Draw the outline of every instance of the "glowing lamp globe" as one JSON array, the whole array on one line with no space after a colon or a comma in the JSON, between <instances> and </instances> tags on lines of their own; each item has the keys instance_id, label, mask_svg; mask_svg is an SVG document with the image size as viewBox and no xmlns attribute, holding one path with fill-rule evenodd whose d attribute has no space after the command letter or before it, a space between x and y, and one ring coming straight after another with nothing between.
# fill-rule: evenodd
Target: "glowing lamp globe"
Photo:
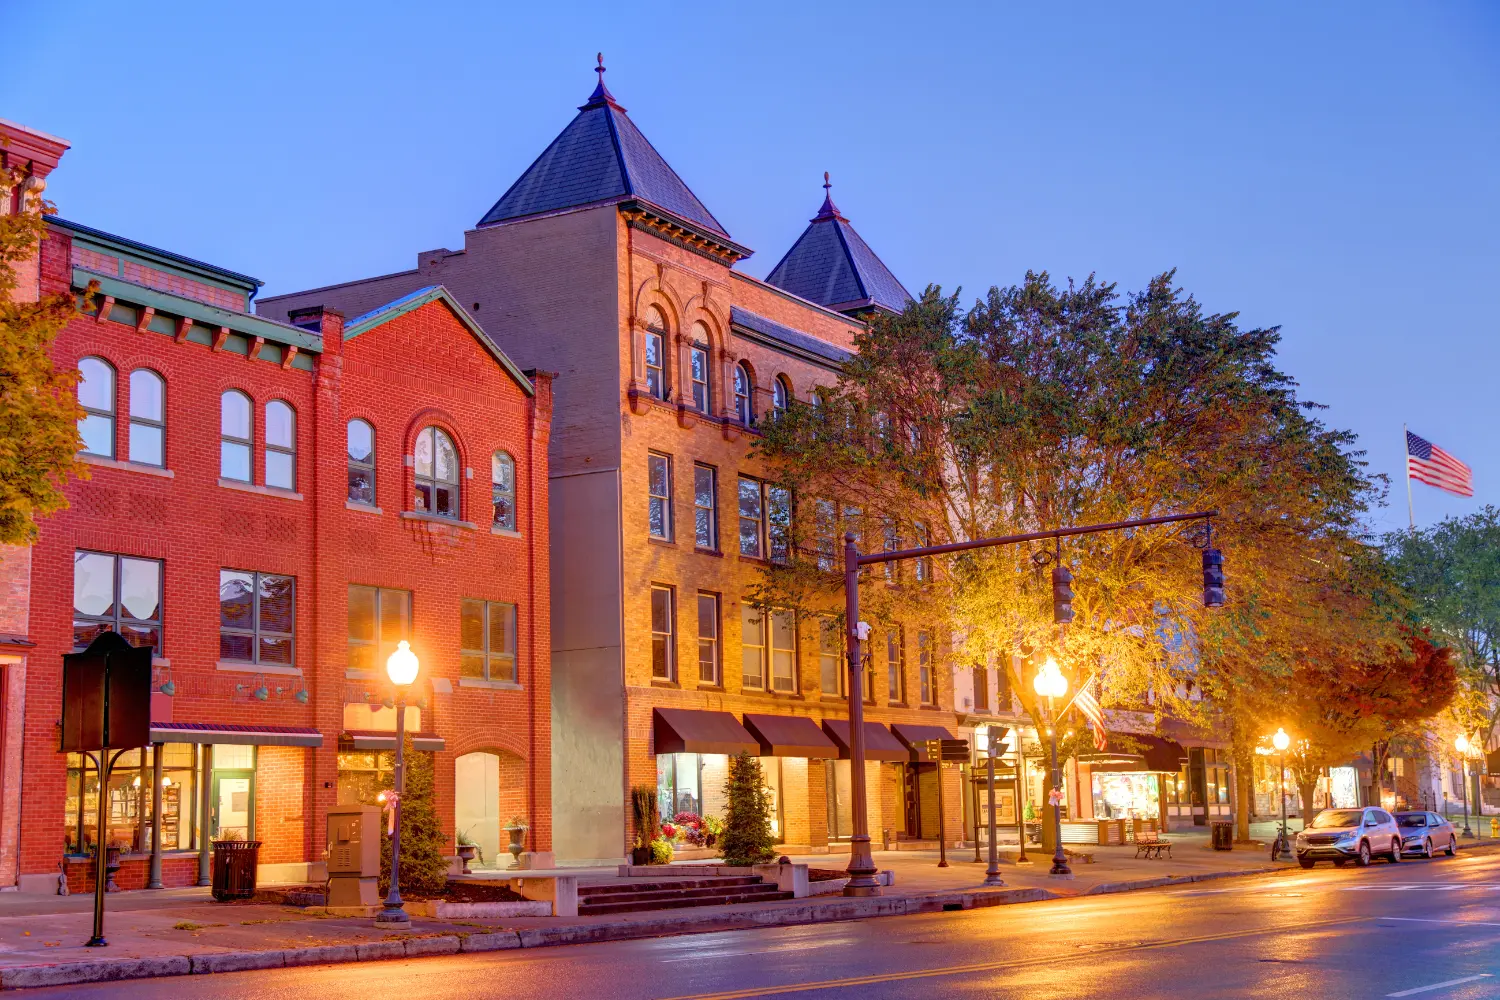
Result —
<instances>
[{"instance_id":1,"label":"glowing lamp globe","mask_svg":"<svg viewBox=\"0 0 1500 1000\"><path fill-rule=\"evenodd\" d=\"M1455 740L1455 749L1461 754L1467 755L1470 747L1470 743L1465 734L1460 734Z\"/></svg>"},{"instance_id":2,"label":"glowing lamp globe","mask_svg":"<svg viewBox=\"0 0 1500 1000\"><path fill-rule=\"evenodd\" d=\"M399 686L410 685L416 678L419 666L418 658L411 650L409 644L405 639L398 643L398 647L389 657L386 664L388 675L393 683Z\"/></svg>"},{"instance_id":3,"label":"glowing lamp globe","mask_svg":"<svg viewBox=\"0 0 1500 1000\"><path fill-rule=\"evenodd\" d=\"M1053 698L1060 697L1067 693L1068 683L1066 677L1062 674L1058 665L1052 656L1048 656L1041 669L1034 679L1034 687L1038 695Z\"/></svg>"},{"instance_id":4,"label":"glowing lamp globe","mask_svg":"<svg viewBox=\"0 0 1500 1000\"><path fill-rule=\"evenodd\" d=\"M1279 751L1284 751L1290 746L1290 737L1280 726L1272 738L1272 745Z\"/></svg>"}]
</instances>

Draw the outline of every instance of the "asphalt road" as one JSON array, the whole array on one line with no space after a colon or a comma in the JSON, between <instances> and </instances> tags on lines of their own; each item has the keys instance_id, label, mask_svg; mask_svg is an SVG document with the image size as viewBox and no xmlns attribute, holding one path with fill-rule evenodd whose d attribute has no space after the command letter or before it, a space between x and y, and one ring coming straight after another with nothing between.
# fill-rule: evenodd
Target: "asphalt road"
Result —
<instances>
[{"instance_id":1,"label":"asphalt road","mask_svg":"<svg viewBox=\"0 0 1500 1000\"><path fill-rule=\"evenodd\" d=\"M933 997L1011 998L1314 997L1322 999L1412 996L1427 1000L1500 999L1500 854L1482 853L1457 858L1306 872L1156 890L929 915L487 954L152 980L30 991L35 996L168 1000L208 996L230 1000L497 998L517 1000L782 997L824 1000L929 1000Z\"/></svg>"}]
</instances>

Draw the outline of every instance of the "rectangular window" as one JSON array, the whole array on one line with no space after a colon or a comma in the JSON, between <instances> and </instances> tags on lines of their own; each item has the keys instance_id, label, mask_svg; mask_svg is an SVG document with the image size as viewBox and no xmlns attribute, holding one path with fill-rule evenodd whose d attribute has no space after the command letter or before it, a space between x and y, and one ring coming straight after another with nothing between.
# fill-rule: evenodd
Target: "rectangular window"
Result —
<instances>
[{"instance_id":1,"label":"rectangular window","mask_svg":"<svg viewBox=\"0 0 1500 1000\"><path fill-rule=\"evenodd\" d=\"M516 683L516 605L472 599L463 599L461 603L461 676L465 677L510 683Z\"/></svg>"},{"instance_id":2,"label":"rectangular window","mask_svg":"<svg viewBox=\"0 0 1500 1000\"><path fill-rule=\"evenodd\" d=\"M697 548L714 551L718 549L717 473L713 466L695 463L694 472L695 541Z\"/></svg>"},{"instance_id":3,"label":"rectangular window","mask_svg":"<svg viewBox=\"0 0 1500 1000\"><path fill-rule=\"evenodd\" d=\"M932 578L932 566L930 558L922 557L914 560L914 574L916 582L921 583L930 582ZM914 526L914 547L921 548L929 545L930 541L926 526L917 522Z\"/></svg>"},{"instance_id":4,"label":"rectangular window","mask_svg":"<svg viewBox=\"0 0 1500 1000\"><path fill-rule=\"evenodd\" d=\"M931 633L920 630L917 634L919 673L920 695L922 705L933 706L937 703L935 676L933 668L933 649Z\"/></svg>"},{"instance_id":5,"label":"rectangular window","mask_svg":"<svg viewBox=\"0 0 1500 1000\"><path fill-rule=\"evenodd\" d=\"M653 585L650 591L651 610L652 674L654 678L669 680L675 679L675 612L673 587Z\"/></svg>"},{"instance_id":6,"label":"rectangular window","mask_svg":"<svg viewBox=\"0 0 1500 1000\"><path fill-rule=\"evenodd\" d=\"M742 604L742 687L748 690L765 690L765 622L763 613L748 604Z\"/></svg>"},{"instance_id":7,"label":"rectangular window","mask_svg":"<svg viewBox=\"0 0 1500 1000\"><path fill-rule=\"evenodd\" d=\"M250 663L292 665L294 657L295 605L295 577L227 569L221 569L219 589L220 619L220 660Z\"/></svg>"},{"instance_id":8,"label":"rectangular window","mask_svg":"<svg viewBox=\"0 0 1500 1000\"><path fill-rule=\"evenodd\" d=\"M788 562L790 555L792 508L791 491L784 487L768 486L766 491L767 495L767 536L769 540L769 557L771 561L781 563Z\"/></svg>"},{"instance_id":9,"label":"rectangular window","mask_svg":"<svg viewBox=\"0 0 1500 1000\"><path fill-rule=\"evenodd\" d=\"M151 648L158 657L162 649L162 619L163 563L157 560L78 550L74 558L74 649L84 649L102 632L115 631L133 646Z\"/></svg>"},{"instance_id":10,"label":"rectangular window","mask_svg":"<svg viewBox=\"0 0 1500 1000\"><path fill-rule=\"evenodd\" d=\"M820 690L824 695L846 696L843 663L844 658L843 637L839 620L831 617L821 617L819 621L819 656Z\"/></svg>"},{"instance_id":11,"label":"rectangular window","mask_svg":"<svg viewBox=\"0 0 1500 1000\"><path fill-rule=\"evenodd\" d=\"M672 537L672 481L670 456L654 453L648 453L649 531L651 537L670 541Z\"/></svg>"},{"instance_id":12,"label":"rectangular window","mask_svg":"<svg viewBox=\"0 0 1500 1000\"><path fill-rule=\"evenodd\" d=\"M386 660L399 641L411 638L411 593L406 591L351 584L348 593L349 631L346 666L350 669L376 672L383 677Z\"/></svg>"},{"instance_id":13,"label":"rectangular window","mask_svg":"<svg viewBox=\"0 0 1500 1000\"><path fill-rule=\"evenodd\" d=\"M836 508L832 502L820 499L815 501L814 507L815 515L814 525L817 562L818 569L825 572L835 572L841 567L838 560Z\"/></svg>"},{"instance_id":14,"label":"rectangular window","mask_svg":"<svg viewBox=\"0 0 1500 1000\"><path fill-rule=\"evenodd\" d=\"M197 782L201 765L195 744L170 743L127 751L116 760L107 784L105 844L123 844L128 852L149 853L154 825L152 783L156 752L162 754L161 841L163 851L183 851L195 849L199 799ZM74 856L91 854L97 841L99 771L91 760L75 752L66 756L67 773L63 814L64 853Z\"/></svg>"},{"instance_id":15,"label":"rectangular window","mask_svg":"<svg viewBox=\"0 0 1500 1000\"><path fill-rule=\"evenodd\" d=\"M901 629L897 627L886 631L886 655L888 670L888 697L891 702L905 703L903 635Z\"/></svg>"},{"instance_id":16,"label":"rectangular window","mask_svg":"<svg viewBox=\"0 0 1500 1000\"><path fill-rule=\"evenodd\" d=\"M756 558L765 558L764 511L762 484L757 480L742 476L738 480L738 502L740 553L745 556Z\"/></svg>"},{"instance_id":17,"label":"rectangular window","mask_svg":"<svg viewBox=\"0 0 1500 1000\"><path fill-rule=\"evenodd\" d=\"M982 665L976 665L972 668L973 698L973 707L975 712L990 712L990 707L988 676L988 669Z\"/></svg>"},{"instance_id":18,"label":"rectangular window","mask_svg":"<svg viewBox=\"0 0 1500 1000\"><path fill-rule=\"evenodd\" d=\"M649 330L645 336L645 357L647 388L650 395L658 399L665 400L664 339L661 333Z\"/></svg>"},{"instance_id":19,"label":"rectangular window","mask_svg":"<svg viewBox=\"0 0 1500 1000\"><path fill-rule=\"evenodd\" d=\"M854 507L845 507L842 511L843 526L845 533L853 534L856 547L863 548L863 540L861 527L862 523L862 512L860 508ZM867 577L870 571L869 566L860 567L859 573L861 577Z\"/></svg>"},{"instance_id":20,"label":"rectangular window","mask_svg":"<svg viewBox=\"0 0 1500 1000\"><path fill-rule=\"evenodd\" d=\"M709 353L706 348L694 345L690 349L691 377L693 401L694 407L702 413L709 413Z\"/></svg>"},{"instance_id":21,"label":"rectangular window","mask_svg":"<svg viewBox=\"0 0 1500 1000\"><path fill-rule=\"evenodd\" d=\"M796 638L795 617L791 611L773 611L771 615L771 674L773 691L784 693L797 693L796 662Z\"/></svg>"},{"instance_id":22,"label":"rectangular window","mask_svg":"<svg viewBox=\"0 0 1500 1000\"><path fill-rule=\"evenodd\" d=\"M720 672L721 659L719 638L720 626L720 599L718 595L700 592L697 597L699 680L702 684L721 685Z\"/></svg>"},{"instance_id":23,"label":"rectangular window","mask_svg":"<svg viewBox=\"0 0 1500 1000\"><path fill-rule=\"evenodd\" d=\"M884 525L883 538L883 551L888 552L894 552L900 549L900 539L899 530L894 521L887 520ZM899 576L897 563L891 561L883 564L884 579L889 582L896 582Z\"/></svg>"}]
</instances>

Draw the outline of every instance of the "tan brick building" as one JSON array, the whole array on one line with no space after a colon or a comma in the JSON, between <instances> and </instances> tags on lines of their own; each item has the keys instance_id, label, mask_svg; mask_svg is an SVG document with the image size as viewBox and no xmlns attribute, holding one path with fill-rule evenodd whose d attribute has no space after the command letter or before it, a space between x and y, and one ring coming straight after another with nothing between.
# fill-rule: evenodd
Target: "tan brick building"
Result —
<instances>
[{"instance_id":1,"label":"tan brick building","mask_svg":"<svg viewBox=\"0 0 1500 1000\"><path fill-rule=\"evenodd\" d=\"M630 846L629 788L655 785L665 819L678 810L721 815L726 753L742 748L762 754L776 802L775 829L788 848L822 849L849 837L849 763L840 757L847 734L841 639L819 620L756 612L743 598L782 545L793 501L748 457L757 426L783 407L811 402L816 385L832 383L870 309L900 309L909 296L829 199L765 282L735 269L748 255L656 152L601 81L580 112L465 238L464 249L424 251L410 271L259 300L260 313L278 320L315 305L355 314L422 286L446 286L518 366L557 372L550 465L553 691L553 832L558 861L618 860ZM955 729L953 677L940 663L941 636L915 627L878 638L868 719L877 726L869 769L871 833L936 838L935 772L902 741ZM959 779L949 771L947 835L960 836Z\"/></svg>"}]
</instances>

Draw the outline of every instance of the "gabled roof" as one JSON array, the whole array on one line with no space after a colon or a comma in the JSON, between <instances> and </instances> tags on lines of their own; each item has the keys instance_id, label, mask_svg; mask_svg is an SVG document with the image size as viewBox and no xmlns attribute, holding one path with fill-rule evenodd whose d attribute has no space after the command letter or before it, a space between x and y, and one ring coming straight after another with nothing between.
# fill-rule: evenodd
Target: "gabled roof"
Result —
<instances>
[{"instance_id":1,"label":"gabled roof","mask_svg":"<svg viewBox=\"0 0 1500 1000\"><path fill-rule=\"evenodd\" d=\"M731 306L731 324L736 333L786 353L790 353L824 367L835 368L847 362L852 355L850 351L737 306Z\"/></svg>"},{"instance_id":2,"label":"gabled roof","mask_svg":"<svg viewBox=\"0 0 1500 1000\"><path fill-rule=\"evenodd\" d=\"M354 318L347 323L344 329L344 340L347 341L434 301L441 301L513 378L527 395L534 395L535 391L532 383L461 306L443 285L424 287Z\"/></svg>"},{"instance_id":3,"label":"gabled roof","mask_svg":"<svg viewBox=\"0 0 1500 1000\"><path fill-rule=\"evenodd\" d=\"M598 203L636 199L694 227L728 239L725 229L641 133L604 84L601 55L598 85L571 122L477 224L482 227L520 218Z\"/></svg>"},{"instance_id":4,"label":"gabled roof","mask_svg":"<svg viewBox=\"0 0 1500 1000\"><path fill-rule=\"evenodd\" d=\"M825 172L825 199L819 211L793 246L767 277L766 281L798 296L840 312L855 313L877 308L900 313L911 298L909 293L859 235L831 201L830 184Z\"/></svg>"}]
</instances>

